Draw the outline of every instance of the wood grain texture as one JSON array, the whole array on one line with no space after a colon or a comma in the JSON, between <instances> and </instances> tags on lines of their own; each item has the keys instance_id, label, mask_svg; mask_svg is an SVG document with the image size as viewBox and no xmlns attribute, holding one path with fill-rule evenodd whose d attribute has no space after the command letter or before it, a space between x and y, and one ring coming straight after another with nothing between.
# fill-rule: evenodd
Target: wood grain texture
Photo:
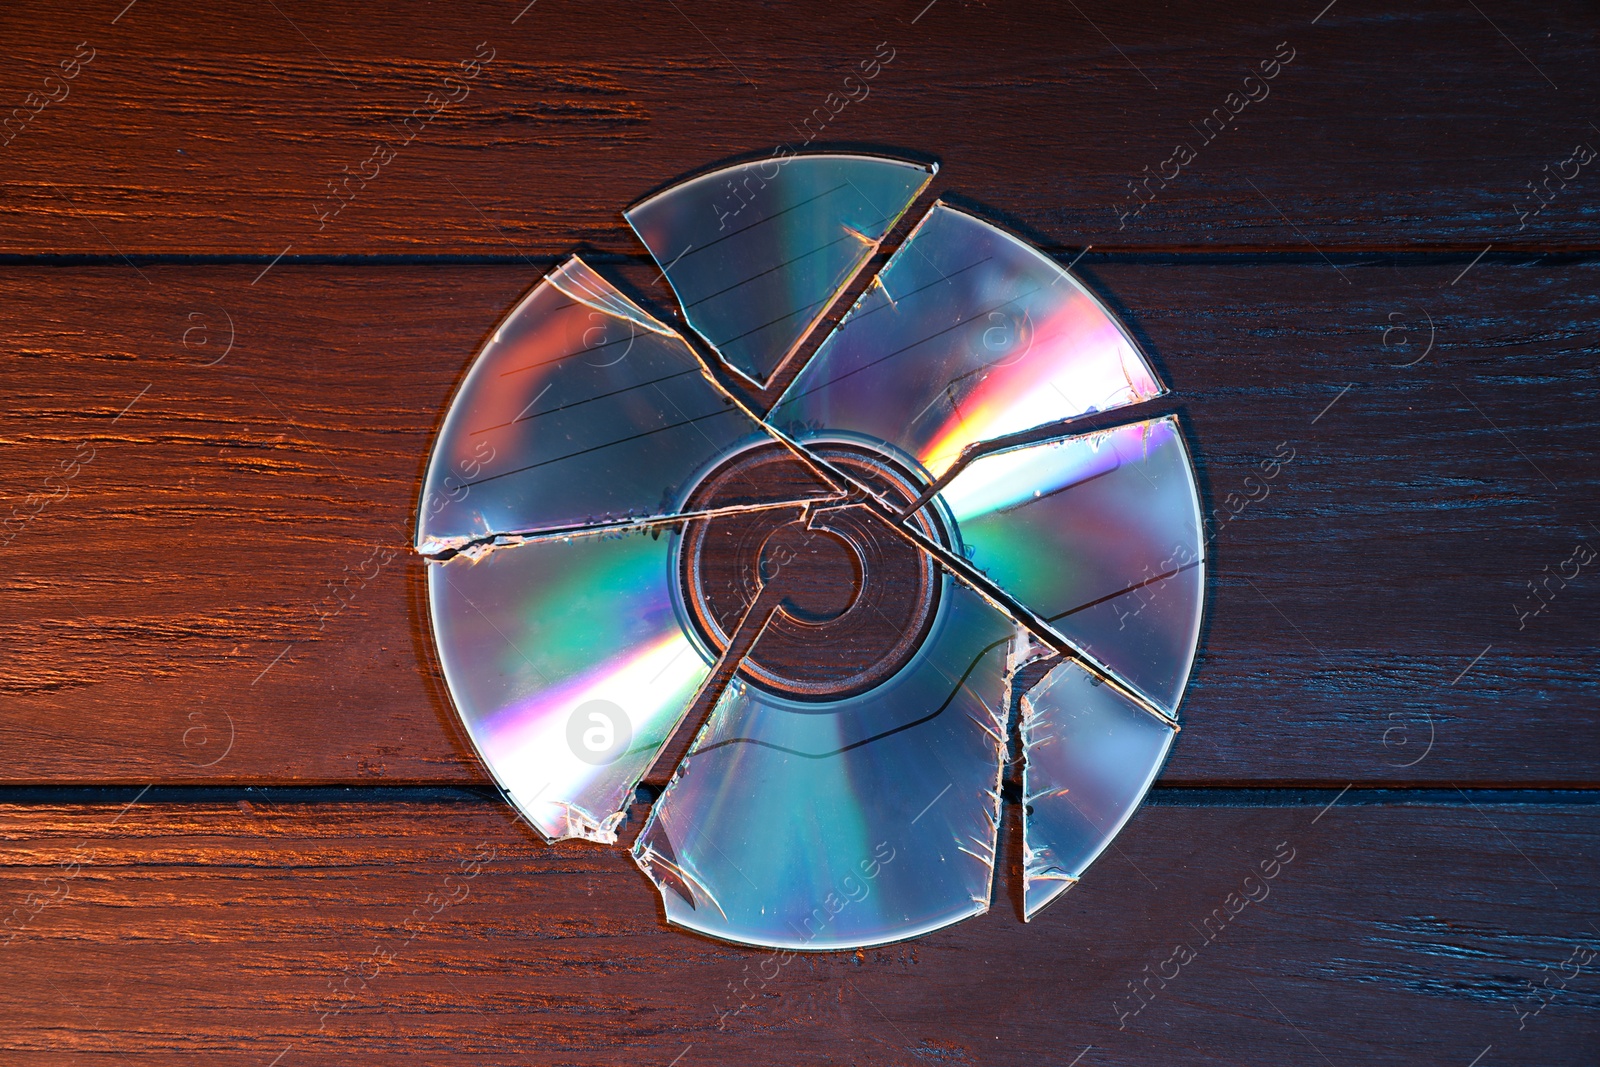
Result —
<instances>
[{"instance_id":1,"label":"wood grain texture","mask_svg":"<svg viewBox=\"0 0 1600 1067\"><path fill-rule=\"evenodd\" d=\"M0 11L8 61L0 70L0 108L23 108L30 94L63 90L43 81L86 40L93 61L0 151L0 251L11 253L490 254L557 253L583 241L611 251L637 251L617 212L653 188L726 157L769 153L777 144L864 145L932 156L945 165L936 185L1005 212L1053 246L1109 249L1454 248L1595 249L1600 217L1592 164L1524 225L1517 206L1583 142L1600 143L1593 122L1599 78L1592 12L1578 5L1529 0L1484 10L1447 0L1396 8L1363 0L1296 6L1207 2L1149 11L1103 2L1051 6L912 1L870 9L823 4L673 4L468 2L440 5L404 0L375 13L292 0L243 8L215 1L175 5L104 0L69 8L33 0ZM482 43L495 57L463 97L411 138L401 124L454 74ZM358 174L380 140L397 153L332 221L329 183ZM1139 214L1129 184L1159 174L1180 144L1197 153ZM1266 86L1244 83L1283 43L1293 58ZM866 86L846 82L882 45L894 56ZM1221 134L1197 132L1214 109L1239 112Z\"/></svg>"},{"instance_id":2,"label":"wood grain texture","mask_svg":"<svg viewBox=\"0 0 1600 1067\"><path fill-rule=\"evenodd\" d=\"M56 493L5 547L0 634L11 653L0 664L7 781L451 782L483 780L460 732L430 649L421 561L401 551L334 616L321 617L329 586L385 548L408 545L424 459L452 391L487 332L541 272L537 267L279 267L252 284L258 267L0 269L0 297L11 311L0 496L14 506ZM1533 618L1528 583L1556 573L1578 542L1596 546L1595 265L1482 262L1454 287L1455 263L1241 261L1226 257L1202 262L1087 260L1077 268L1118 305L1155 357L1186 425L1210 506L1229 516L1255 463L1286 441L1296 455L1263 498L1225 521L1214 515L1206 626L1179 743L1163 780L1171 784L1404 782L1594 784L1595 733L1575 727L1595 704L1595 576L1588 567ZM610 264L607 273L665 301L646 265ZM93 451L64 482L63 468Z\"/></svg>"},{"instance_id":3,"label":"wood grain texture","mask_svg":"<svg viewBox=\"0 0 1600 1067\"><path fill-rule=\"evenodd\" d=\"M787 960L665 929L654 890L619 849L533 841L501 805L466 797L417 797L389 804L278 796L259 789L231 803L147 799L131 806L43 804L0 808L0 915L54 895L0 951L0 1050L17 1067L58 1063L377 1064L406 1060L442 1064L758 1063L991 1064L1202 1064L1274 1063L1465 1064L1491 1044L1495 1065L1583 1063L1596 1045L1600 937L1588 917L1596 890L1597 823L1590 805L1360 805L1242 808L1146 807L1080 885L1026 926L1019 921L1006 878L989 914L912 943L856 953L803 954ZM1141 1010L1129 986L1160 970L1171 977ZM1182 944L1195 958L1163 968Z\"/></svg>"}]
</instances>

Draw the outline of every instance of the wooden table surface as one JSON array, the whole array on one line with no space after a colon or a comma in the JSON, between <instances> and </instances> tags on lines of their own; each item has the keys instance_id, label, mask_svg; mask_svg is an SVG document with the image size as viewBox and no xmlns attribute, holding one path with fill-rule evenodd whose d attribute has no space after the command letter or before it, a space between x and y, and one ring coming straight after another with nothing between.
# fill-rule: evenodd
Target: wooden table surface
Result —
<instances>
[{"instance_id":1,"label":"wooden table surface","mask_svg":"<svg viewBox=\"0 0 1600 1067\"><path fill-rule=\"evenodd\" d=\"M19 0L1 8L0 271L5 406L0 412L0 639L0 1062L8 1064L1081 1064L1589 1064L1600 1058L1600 733L1595 727L1600 531L1600 160L1600 14L1588 3L1352 0L1134 7L1095 0L1043 5L936 0L877 5L396 0L383 6ZM1267 496L1214 529L1205 629L1175 751L1149 801L1078 887L1027 925L1019 920L1021 839L1009 804L994 908L985 916L892 948L776 959L667 928L655 891L621 849L538 839L498 796L458 725L428 636L423 562L401 550L324 620L328 589L409 542L427 449L472 355L515 299L573 250L676 322L673 300L618 211L685 172L809 142L939 161L933 194L983 211L1060 257L1128 321L1172 391L1210 508L1229 515L1245 476L1284 442L1296 455ZM395 155L339 212L329 184L358 170L382 141ZM1287 854L1266 898L1236 906L1243 878ZM478 65L469 93L422 123L464 60ZM845 77L877 58L869 94L844 104Z\"/></svg>"}]
</instances>

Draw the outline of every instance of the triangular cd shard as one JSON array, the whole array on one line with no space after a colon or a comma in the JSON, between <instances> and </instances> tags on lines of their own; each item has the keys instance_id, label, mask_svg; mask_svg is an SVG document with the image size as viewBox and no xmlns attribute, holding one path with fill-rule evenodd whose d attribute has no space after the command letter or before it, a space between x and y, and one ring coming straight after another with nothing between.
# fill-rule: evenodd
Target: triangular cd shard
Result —
<instances>
[{"instance_id":1,"label":"triangular cd shard","mask_svg":"<svg viewBox=\"0 0 1600 1067\"><path fill-rule=\"evenodd\" d=\"M1177 420L1165 417L1089 434L1062 438L984 456L966 465L939 494L955 521L964 554L977 570L1037 615L1063 639L1096 660L1167 715L1175 715L1189 675L1198 641L1204 597L1204 550L1198 493Z\"/></svg>"},{"instance_id":2,"label":"triangular cd shard","mask_svg":"<svg viewBox=\"0 0 1600 1067\"><path fill-rule=\"evenodd\" d=\"M1008 654L1016 626L965 587L945 577L939 614L922 650L890 680L863 694L825 703L790 701L736 679L727 687L636 842L634 859L659 887L669 921L723 940L779 948L819 950L867 946L915 937L988 910L992 880L1005 746Z\"/></svg>"},{"instance_id":3,"label":"triangular cd shard","mask_svg":"<svg viewBox=\"0 0 1600 1067\"><path fill-rule=\"evenodd\" d=\"M1128 332L1080 282L1036 248L975 217L940 203L932 208L782 396L768 419L775 428L800 441L817 434L855 433L892 444L935 476L947 471L967 445L1073 417L1148 400L1164 392Z\"/></svg>"},{"instance_id":4,"label":"triangular cd shard","mask_svg":"<svg viewBox=\"0 0 1600 1067\"><path fill-rule=\"evenodd\" d=\"M931 179L936 167L861 155L819 154L764 160L716 170L655 194L623 213L661 267L678 298L687 323L710 344L729 367L764 388L873 253L885 235Z\"/></svg>"},{"instance_id":5,"label":"triangular cd shard","mask_svg":"<svg viewBox=\"0 0 1600 1067\"><path fill-rule=\"evenodd\" d=\"M679 624L673 602L673 535L659 529L553 538L496 548L479 558L463 555L427 566L435 644L456 708L479 755L528 820L548 839L578 837L609 843L637 784L693 700L711 669Z\"/></svg>"},{"instance_id":6,"label":"triangular cd shard","mask_svg":"<svg viewBox=\"0 0 1600 1067\"><path fill-rule=\"evenodd\" d=\"M435 444L424 483L416 540L417 550L432 555L498 534L525 534L670 514L701 469L728 451L771 436L710 381L700 360L679 335L649 315L574 256L539 283L495 330L474 361L452 404Z\"/></svg>"},{"instance_id":7,"label":"triangular cd shard","mask_svg":"<svg viewBox=\"0 0 1600 1067\"><path fill-rule=\"evenodd\" d=\"M1176 734L1175 728L1135 705L1069 661L1054 668L1021 700L1021 732L1024 749L1024 913L1029 919L1077 881L1126 823L1151 786Z\"/></svg>"}]
</instances>

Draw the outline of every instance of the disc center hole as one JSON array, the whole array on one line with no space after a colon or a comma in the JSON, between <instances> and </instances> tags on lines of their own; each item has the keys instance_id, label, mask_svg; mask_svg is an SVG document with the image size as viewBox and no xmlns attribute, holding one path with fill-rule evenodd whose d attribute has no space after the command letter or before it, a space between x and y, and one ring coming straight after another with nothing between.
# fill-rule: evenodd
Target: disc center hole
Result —
<instances>
[{"instance_id":1,"label":"disc center hole","mask_svg":"<svg viewBox=\"0 0 1600 1067\"><path fill-rule=\"evenodd\" d=\"M828 530L808 528L802 521L778 527L764 542L759 557L759 575L764 586L777 586L785 613L802 623L824 623L840 617L852 607L861 594L865 578L860 554L842 537Z\"/></svg>"}]
</instances>

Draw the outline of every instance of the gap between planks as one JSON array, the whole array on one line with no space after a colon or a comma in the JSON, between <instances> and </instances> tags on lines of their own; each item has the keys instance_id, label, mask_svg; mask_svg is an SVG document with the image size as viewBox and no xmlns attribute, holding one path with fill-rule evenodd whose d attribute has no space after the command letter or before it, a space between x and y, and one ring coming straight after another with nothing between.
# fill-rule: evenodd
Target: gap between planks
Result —
<instances>
[{"instance_id":1,"label":"gap between planks","mask_svg":"<svg viewBox=\"0 0 1600 1067\"><path fill-rule=\"evenodd\" d=\"M510 805L491 787L443 786L393 784L348 786L328 785L176 785L124 786L53 784L0 786L0 807L40 807L66 805L124 806L137 796L140 806L229 803L263 797L275 804L377 804L444 803ZM1345 787L1205 786L1153 787L1143 802L1149 806L1214 808L1258 807L1267 808L1349 806L1600 806L1600 787L1401 787L1352 784Z\"/></svg>"},{"instance_id":2,"label":"gap between planks","mask_svg":"<svg viewBox=\"0 0 1600 1067\"><path fill-rule=\"evenodd\" d=\"M444 266L517 266L551 270L574 254L592 266L656 266L656 261L644 252L626 254L575 247L561 252L525 254L452 253L387 254L375 253L321 253L284 256L283 252L131 255L60 253L0 253L0 267L127 267L266 265L282 258L290 266L389 267ZM1397 265L1415 267L1474 263L1528 265L1534 260L1546 268L1600 262L1600 248L1510 248L1498 251L1450 246L1423 249L1374 247L1336 252L1335 257L1346 266ZM1040 245L1040 250L1053 258L1077 264L1220 265L1249 265L1257 263L1323 265L1329 261L1319 253L1275 247L1137 249L1133 250L1092 250Z\"/></svg>"}]
</instances>

